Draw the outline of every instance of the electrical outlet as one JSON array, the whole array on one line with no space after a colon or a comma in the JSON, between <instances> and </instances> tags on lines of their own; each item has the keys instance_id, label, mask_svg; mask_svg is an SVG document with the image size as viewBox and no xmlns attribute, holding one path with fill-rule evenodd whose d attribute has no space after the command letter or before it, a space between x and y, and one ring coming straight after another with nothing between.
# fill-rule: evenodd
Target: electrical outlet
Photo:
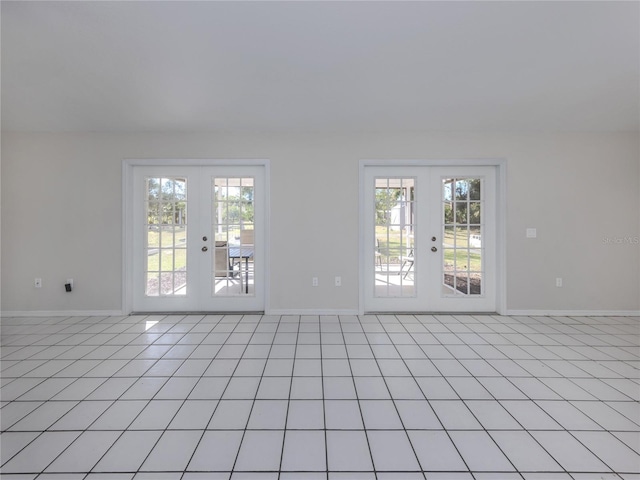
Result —
<instances>
[{"instance_id":1,"label":"electrical outlet","mask_svg":"<svg viewBox=\"0 0 640 480\"><path fill-rule=\"evenodd\" d=\"M562 278L558 277L556 279L556 287L561 287L563 286L563 282Z\"/></svg>"},{"instance_id":2,"label":"electrical outlet","mask_svg":"<svg viewBox=\"0 0 640 480\"><path fill-rule=\"evenodd\" d=\"M42 286L42 279L40 278L35 278L34 283L35 288L41 288Z\"/></svg>"},{"instance_id":3,"label":"electrical outlet","mask_svg":"<svg viewBox=\"0 0 640 480\"><path fill-rule=\"evenodd\" d=\"M537 238L537 229L535 228L526 228L526 238Z\"/></svg>"},{"instance_id":4,"label":"electrical outlet","mask_svg":"<svg viewBox=\"0 0 640 480\"><path fill-rule=\"evenodd\" d=\"M318 287L319 284L318 277L312 277L312 286L314 287Z\"/></svg>"},{"instance_id":5,"label":"electrical outlet","mask_svg":"<svg viewBox=\"0 0 640 480\"><path fill-rule=\"evenodd\" d=\"M340 276L336 276L335 279L335 286L337 287L341 287L341 278Z\"/></svg>"}]
</instances>

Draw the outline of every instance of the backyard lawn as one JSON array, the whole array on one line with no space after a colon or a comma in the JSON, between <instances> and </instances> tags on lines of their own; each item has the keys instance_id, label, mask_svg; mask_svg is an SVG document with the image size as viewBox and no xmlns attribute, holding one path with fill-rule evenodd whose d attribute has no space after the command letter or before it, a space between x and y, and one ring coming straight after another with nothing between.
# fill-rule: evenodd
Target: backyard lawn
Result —
<instances>
[{"instance_id":1,"label":"backyard lawn","mask_svg":"<svg viewBox=\"0 0 640 480\"><path fill-rule=\"evenodd\" d=\"M453 270L455 261L455 269L459 271L463 270L478 271L482 270L480 249L476 248L467 249L470 235L479 234L480 229L472 227L468 230L460 228L454 232L453 227L445 227L444 242L444 256L445 270ZM403 258L411 253L413 240L403 231L390 229L384 226L377 226L376 229L379 251L384 258L388 258L387 264L397 264L403 262ZM437 246L441 248L439 241Z\"/></svg>"},{"instance_id":2,"label":"backyard lawn","mask_svg":"<svg viewBox=\"0 0 640 480\"><path fill-rule=\"evenodd\" d=\"M186 268L186 227L164 227L159 231L154 226L148 229L147 238L147 246L149 254L147 257L147 271L176 271Z\"/></svg>"}]
</instances>

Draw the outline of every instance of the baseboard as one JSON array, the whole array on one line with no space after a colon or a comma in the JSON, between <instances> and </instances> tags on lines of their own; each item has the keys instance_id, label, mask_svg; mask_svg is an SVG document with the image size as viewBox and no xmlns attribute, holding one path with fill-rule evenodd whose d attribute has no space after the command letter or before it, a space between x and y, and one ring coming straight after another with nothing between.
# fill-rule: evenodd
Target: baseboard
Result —
<instances>
[{"instance_id":1,"label":"baseboard","mask_svg":"<svg viewBox=\"0 0 640 480\"><path fill-rule=\"evenodd\" d=\"M125 314L120 310L69 310L43 311L39 310L37 311L4 311L0 312L0 317L4 318L13 317L78 317L101 316L122 316Z\"/></svg>"},{"instance_id":2,"label":"baseboard","mask_svg":"<svg viewBox=\"0 0 640 480\"><path fill-rule=\"evenodd\" d=\"M551 316L574 317L609 316L632 317L640 317L640 310L519 310L514 309L506 311L505 315L510 316ZM110 316L121 316L125 315L122 310L58 310L46 311L39 310L35 311L0 311L0 317L4 318L13 317L67 317ZM272 309L266 312L267 315L359 315L360 312L356 309ZM450 312L449 314L460 315L460 313Z\"/></svg>"},{"instance_id":3,"label":"baseboard","mask_svg":"<svg viewBox=\"0 0 640 480\"><path fill-rule=\"evenodd\" d=\"M358 315L358 309L272 309L267 312L267 315L332 315L330 316L339 315Z\"/></svg>"},{"instance_id":4,"label":"baseboard","mask_svg":"<svg viewBox=\"0 0 640 480\"><path fill-rule=\"evenodd\" d=\"M551 316L574 317L610 316L627 316L629 317L640 316L640 310L507 310L505 315L512 316Z\"/></svg>"}]
</instances>

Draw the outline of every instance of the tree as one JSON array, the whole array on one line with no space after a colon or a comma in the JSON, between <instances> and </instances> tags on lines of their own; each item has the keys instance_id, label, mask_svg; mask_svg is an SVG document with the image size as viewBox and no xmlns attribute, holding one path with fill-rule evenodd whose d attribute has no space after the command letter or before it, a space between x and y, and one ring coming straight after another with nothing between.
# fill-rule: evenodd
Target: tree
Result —
<instances>
[{"instance_id":1,"label":"tree","mask_svg":"<svg viewBox=\"0 0 640 480\"><path fill-rule=\"evenodd\" d=\"M383 188L376 189L375 196L376 225L386 225L390 223L391 210L398 202L401 197L402 190L398 188L388 189Z\"/></svg>"}]
</instances>

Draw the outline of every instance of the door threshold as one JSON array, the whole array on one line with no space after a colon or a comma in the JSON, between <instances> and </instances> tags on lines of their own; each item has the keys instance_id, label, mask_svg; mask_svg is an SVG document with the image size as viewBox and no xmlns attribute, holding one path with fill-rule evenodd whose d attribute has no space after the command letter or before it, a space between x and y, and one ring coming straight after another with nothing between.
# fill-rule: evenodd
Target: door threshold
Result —
<instances>
[{"instance_id":1,"label":"door threshold","mask_svg":"<svg viewBox=\"0 0 640 480\"><path fill-rule=\"evenodd\" d=\"M139 312L132 312L129 314L130 316L151 315L264 315L264 311L141 311Z\"/></svg>"},{"instance_id":2,"label":"door threshold","mask_svg":"<svg viewBox=\"0 0 640 480\"><path fill-rule=\"evenodd\" d=\"M453 312L451 311L368 311L363 314L366 315L491 315L502 316L496 312L472 311Z\"/></svg>"}]
</instances>

